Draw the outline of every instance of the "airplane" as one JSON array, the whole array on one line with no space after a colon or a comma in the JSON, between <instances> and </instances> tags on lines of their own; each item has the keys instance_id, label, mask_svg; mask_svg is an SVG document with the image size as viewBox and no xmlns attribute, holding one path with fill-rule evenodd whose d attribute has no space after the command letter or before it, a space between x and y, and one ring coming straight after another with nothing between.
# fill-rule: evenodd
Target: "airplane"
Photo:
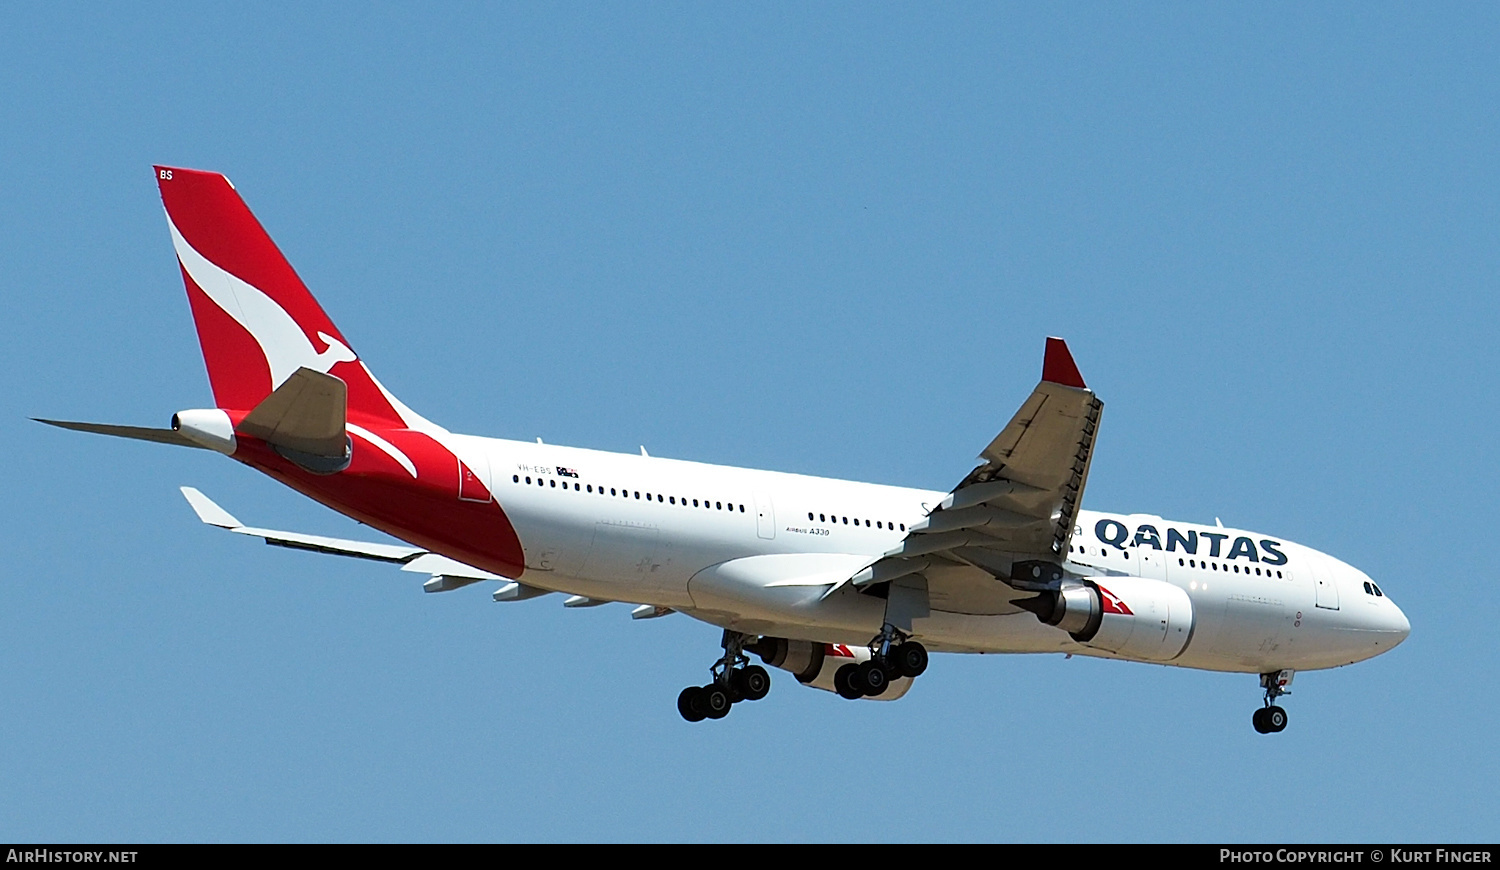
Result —
<instances>
[{"instance_id":1,"label":"airplane","mask_svg":"<svg viewBox=\"0 0 1500 870\"><path fill-rule=\"evenodd\" d=\"M1280 704L1297 672L1350 665L1393 649L1411 632L1407 617L1367 574L1341 560L1287 540L1247 530L1081 509L1102 410L1062 338L1046 338L1041 380L967 474L949 490L923 490L678 460L456 434L417 414L385 389L331 321L229 181L218 173L157 165L156 178L211 384L214 407L179 411L162 429L37 418L67 429L217 451L405 544L372 543L247 526L194 487L181 490L202 522L276 545L392 563L424 577L428 593L490 582L494 601L512 602L561 593L565 608L627 602L638 620L680 613L722 629L722 655L710 665L707 683L680 691L677 711L689 722L724 718L736 704L765 698L772 682L765 665L791 673L798 683L852 700L895 700L929 667L929 653L1061 653L1259 676L1263 700L1251 719L1257 733L1281 732L1288 720Z\"/></svg>"}]
</instances>

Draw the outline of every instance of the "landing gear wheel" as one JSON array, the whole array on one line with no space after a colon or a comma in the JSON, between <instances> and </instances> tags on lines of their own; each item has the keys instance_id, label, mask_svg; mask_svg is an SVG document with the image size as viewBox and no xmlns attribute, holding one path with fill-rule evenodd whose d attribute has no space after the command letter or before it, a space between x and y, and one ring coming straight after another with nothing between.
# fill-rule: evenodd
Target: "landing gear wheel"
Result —
<instances>
[{"instance_id":1,"label":"landing gear wheel","mask_svg":"<svg viewBox=\"0 0 1500 870\"><path fill-rule=\"evenodd\" d=\"M736 671L735 680L745 700L756 701L765 697L770 690L771 680L769 673L762 667L758 665L751 665L740 670Z\"/></svg>"},{"instance_id":2,"label":"landing gear wheel","mask_svg":"<svg viewBox=\"0 0 1500 870\"><path fill-rule=\"evenodd\" d=\"M686 687L679 695L677 703L679 712L686 721L691 722L703 721L706 714L700 710L701 705L695 706L694 702L702 690L698 687Z\"/></svg>"},{"instance_id":3,"label":"landing gear wheel","mask_svg":"<svg viewBox=\"0 0 1500 870\"><path fill-rule=\"evenodd\" d=\"M1264 717L1268 708L1262 708L1256 710L1252 718L1254 728L1257 733L1265 734L1270 732Z\"/></svg>"},{"instance_id":4,"label":"landing gear wheel","mask_svg":"<svg viewBox=\"0 0 1500 870\"><path fill-rule=\"evenodd\" d=\"M842 666L835 672L834 681L835 690L842 697L849 700L855 700L864 696L864 692L855 684L856 672L859 666L851 663Z\"/></svg>"},{"instance_id":5,"label":"landing gear wheel","mask_svg":"<svg viewBox=\"0 0 1500 870\"><path fill-rule=\"evenodd\" d=\"M721 719L728 714L732 706L732 702L727 692L716 683L700 688L701 706L707 719Z\"/></svg>"},{"instance_id":6,"label":"landing gear wheel","mask_svg":"<svg viewBox=\"0 0 1500 870\"><path fill-rule=\"evenodd\" d=\"M878 662L871 660L859 665L851 681L863 694L872 697L877 697L885 692L889 684L885 670Z\"/></svg>"},{"instance_id":7,"label":"landing gear wheel","mask_svg":"<svg viewBox=\"0 0 1500 870\"><path fill-rule=\"evenodd\" d=\"M925 648L920 643L913 641L908 641L893 649L891 656L892 662L899 675L910 678L916 678L926 671L928 663L928 654Z\"/></svg>"},{"instance_id":8,"label":"landing gear wheel","mask_svg":"<svg viewBox=\"0 0 1500 870\"><path fill-rule=\"evenodd\" d=\"M1278 733L1284 730L1287 724L1287 715L1283 708L1274 705L1265 709L1262 719L1267 727L1267 731L1271 733Z\"/></svg>"}]
</instances>

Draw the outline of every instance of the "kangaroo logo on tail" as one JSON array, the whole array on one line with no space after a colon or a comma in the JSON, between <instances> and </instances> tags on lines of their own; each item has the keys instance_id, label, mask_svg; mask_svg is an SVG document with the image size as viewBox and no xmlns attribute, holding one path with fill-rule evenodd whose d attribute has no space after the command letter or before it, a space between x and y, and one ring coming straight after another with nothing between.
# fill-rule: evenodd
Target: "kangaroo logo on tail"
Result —
<instances>
[{"instance_id":1,"label":"kangaroo logo on tail","mask_svg":"<svg viewBox=\"0 0 1500 870\"><path fill-rule=\"evenodd\" d=\"M250 334L261 348L270 370L273 389L281 384L301 366L326 374L338 362L354 362L358 356L340 340L321 331L316 334L328 347L320 353L292 316L266 293L223 269L202 255L189 244L172 221L169 213L168 220L175 250L182 265L193 281L211 300Z\"/></svg>"}]
</instances>

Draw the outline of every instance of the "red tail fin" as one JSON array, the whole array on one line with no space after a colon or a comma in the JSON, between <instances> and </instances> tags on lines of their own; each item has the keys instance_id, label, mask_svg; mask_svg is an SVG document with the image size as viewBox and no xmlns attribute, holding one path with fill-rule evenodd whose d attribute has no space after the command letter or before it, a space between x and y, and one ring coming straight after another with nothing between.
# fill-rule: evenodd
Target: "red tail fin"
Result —
<instances>
[{"instance_id":1,"label":"red tail fin","mask_svg":"<svg viewBox=\"0 0 1500 870\"><path fill-rule=\"evenodd\" d=\"M302 366L334 375L348 384L348 418L381 427L412 425L414 415L379 385L322 309L226 177L217 173L157 166L157 177L217 406L248 412Z\"/></svg>"}]
</instances>

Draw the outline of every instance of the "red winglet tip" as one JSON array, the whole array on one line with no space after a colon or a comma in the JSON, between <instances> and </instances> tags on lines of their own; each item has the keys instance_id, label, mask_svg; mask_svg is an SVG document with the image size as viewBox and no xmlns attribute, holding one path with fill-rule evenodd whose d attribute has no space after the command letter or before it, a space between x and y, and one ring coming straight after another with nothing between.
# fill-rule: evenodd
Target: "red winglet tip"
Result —
<instances>
[{"instance_id":1,"label":"red winglet tip","mask_svg":"<svg viewBox=\"0 0 1500 870\"><path fill-rule=\"evenodd\" d=\"M1064 340L1056 337L1047 337L1046 342L1042 380L1080 389L1087 389L1083 379Z\"/></svg>"}]
</instances>

